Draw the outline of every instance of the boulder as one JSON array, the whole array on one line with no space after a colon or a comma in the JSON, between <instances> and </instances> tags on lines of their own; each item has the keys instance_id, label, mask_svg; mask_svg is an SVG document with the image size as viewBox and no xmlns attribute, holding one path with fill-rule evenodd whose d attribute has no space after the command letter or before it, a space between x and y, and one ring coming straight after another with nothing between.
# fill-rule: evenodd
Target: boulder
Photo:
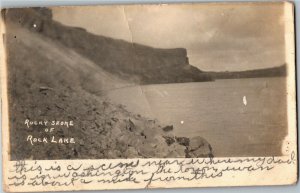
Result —
<instances>
[{"instance_id":1,"label":"boulder","mask_svg":"<svg viewBox=\"0 0 300 193\"><path fill-rule=\"evenodd\" d=\"M166 132L172 131L173 129L173 125L169 125L162 128L162 130Z\"/></svg>"},{"instance_id":2,"label":"boulder","mask_svg":"<svg viewBox=\"0 0 300 193\"><path fill-rule=\"evenodd\" d=\"M178 144L179 143L173 143L173 144L169 146L169 154L165 157L170 158L185 158L186 156L186 152L185 154L186 147L183 146Z\"/></svg>"},{"instance_id":3,"label":"boulder","mask_svg":"<svg viewBox=\"0 0 300 193\"><path fill-rule=\"evenodd\" d=\"M203 138L199 136L198 136L190 139L190 142L188 147L187 148L186 153L186 157L192 158L207 157L213 157L213 154L211 145Z\"/></svg>"},{"instance_id":4,"label":"boulder","mask_svg":"<svg viewBox=\"0 0 300 193\"><path fill-rule=\"evenodd\" d=\"M163 136L165 140L165 141L169 146L174 143L175 143L175 138L174 137L164 136Z\"/></svg>"},{"instance_id":5,"label":"boulder","mask_svg":"<svg viewBox=\"0 0 300 193\"><path fill-rule=\"evenodd\" d=\"M206 143L208 143L205 139L199 136L198 136L191 138L189 144L189 150L190 150L192 151L197 149L202 146Z\"/></svg>"},{"instance_id":6,"label":"boulder","mask_svg":"<svg viewBox=\"0 0 300 193\"><path fill-rule=\"evenodd\" d=\"M179 143L180 145L187 146L185 147L189 146L190 140L189 138L185 137L175 137L175 138L178 144Z\"/></svg>"}]
</instances>

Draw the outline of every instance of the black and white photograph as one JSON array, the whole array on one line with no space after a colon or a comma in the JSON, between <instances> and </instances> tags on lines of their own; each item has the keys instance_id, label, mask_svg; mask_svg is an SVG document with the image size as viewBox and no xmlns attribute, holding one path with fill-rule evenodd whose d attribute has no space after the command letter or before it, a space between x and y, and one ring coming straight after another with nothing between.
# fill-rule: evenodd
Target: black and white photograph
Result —
<instances>
[{"instance_id":1,"label":"black and white photograph","mask_svg":"<svg viewBox=\"0 0 300 193\"><path fill-rule=\"evenodd\" d=\"M288 134L287 76L289 64L286 59L286 48L284 2L275 3L228 3L148 5L118 5L55 7L13 8L2 10L2 14L5 25L4 43L7 67L7 82L9 137L9 150L10 160L121 159L132 158L204 158L237 157L281 156L286 152L285 139Z\"/></svg>"}]
</instances>

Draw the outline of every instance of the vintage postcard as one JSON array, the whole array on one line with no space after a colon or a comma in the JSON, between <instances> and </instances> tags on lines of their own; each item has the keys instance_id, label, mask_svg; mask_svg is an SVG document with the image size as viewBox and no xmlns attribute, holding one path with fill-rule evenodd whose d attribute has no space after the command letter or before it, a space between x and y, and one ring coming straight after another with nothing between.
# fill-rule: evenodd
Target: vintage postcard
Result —
<instances>
[{"instance_id":1,"label":"vintage postcard","mask_svg":"<svg viewBox=\"0 0 300 193\"><path fill-rule=\"evenodd\" d=\"M294 8L292 2L249 3L211 3L120 5L12 8L2 10L1 76L2 96L3 186L7 192L23 192L79 190L163 188L229 186L280 185L296 184L298 177L295 68Z\"/></svg>"}]
</instances>

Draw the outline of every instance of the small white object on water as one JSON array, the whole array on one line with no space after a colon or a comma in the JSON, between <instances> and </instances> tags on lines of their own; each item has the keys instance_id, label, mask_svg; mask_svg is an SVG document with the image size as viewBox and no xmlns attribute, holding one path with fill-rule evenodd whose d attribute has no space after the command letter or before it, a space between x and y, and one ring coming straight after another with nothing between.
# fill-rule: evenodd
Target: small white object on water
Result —
<instances>
[{"instance_id":1,"label":"small white object on water","mask_svg":"<svg viewBox=\"0 0 300 193\"><path fill-rule=\"evenodd\" d=\"M35 24L33 24L33 27L36 28L38 26Z\"/></svg>"},{"instance_id":2,"label":"small white object on water","mask_svg":"<svg viewBox=\"0 0 300 193\"><path fill-rule=\"evenodd\" d=\"M179 122L182 124L184 124L184 121Z\"/></svg>"},{"instance_id":3,"label":"small white object on water","mask_svg":"<svg viewBox=\"0 0 300 193\"><path fill-rule=\"evenodd\" d=\"M243 98L243 103L246 107L247 103L247 100L245 95Z\"/></svg>"}]
</instances>

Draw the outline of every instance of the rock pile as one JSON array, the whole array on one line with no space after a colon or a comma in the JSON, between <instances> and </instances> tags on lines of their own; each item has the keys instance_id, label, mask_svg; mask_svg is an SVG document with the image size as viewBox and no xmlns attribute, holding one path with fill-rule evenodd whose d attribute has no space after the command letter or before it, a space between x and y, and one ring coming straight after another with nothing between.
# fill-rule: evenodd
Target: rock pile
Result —
<instances>
[{"instance_id":1,"label":"rock pile","mask_svg":"<svg viewBox=\"0 0 300 193\"><path fill-rule=\"evenodd\" d=\"M185 137L177 137L170 131L165 131L163 127L157 124L157 121L147 119L129 112L121 105L114 107L114 105L108 102L104 102L111 113L109 113L110 119L109 121L105 120L97 125L101 127L94 128L101 130L102 135L97 138L93 138L92 143L98 144L99 149L94 149L94 156L102 155L106 158L173 158L196 157L212 157L212 149L209 143L204 139L200 137L195 137L190 139Z\"/></svg>"}]
</instances>

